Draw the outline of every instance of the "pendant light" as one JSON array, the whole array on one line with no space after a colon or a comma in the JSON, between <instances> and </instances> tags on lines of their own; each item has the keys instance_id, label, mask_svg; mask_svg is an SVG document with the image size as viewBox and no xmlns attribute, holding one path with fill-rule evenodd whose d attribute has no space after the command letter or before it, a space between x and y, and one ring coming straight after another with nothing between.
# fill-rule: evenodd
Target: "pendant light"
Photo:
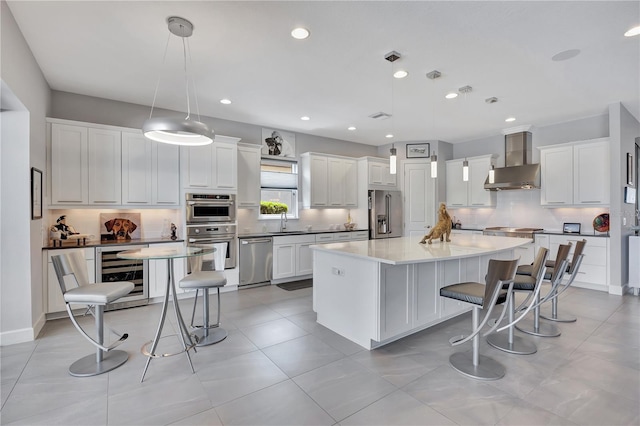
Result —
<instances>
[{"instance_id":1,"label":"pendant light","mask_svg":"<svg viewBox=\"0 0 640 426\"><path fill-rule=\"evenodd\" d=\"M466 158L465 158L463 162L463 166L462 170L463 174L463 181L466 182L469 180L469 164Z\"/></svg>"},{"instance_id":2,"label":"pendant light","mask_svg":"<svg viewBox=\"0 0 640 426\"><path fill-rule=\"evenodd\" d=\"M396 150L393 143L390 152L389 164L390 168L390 174L395 175L397 172L397 159ZM385 55L385 59L391 63L392 73L394 76L394 78L403 78L406 74L402 77L397 77L394 72L394 68L393 63L401 57L401 54L395 51L392 51ZM386 135L387 138L393 138L395 130L394 121L394 98L393 81L392 79L391 90L391 116L392 132Z\"/></svg>"},{"instance_id":3,"label":"pendant light","mask_svg":"<svg viewBox=\"0 0 640 426\"><path fill-rule=\"evenodd\" d=\"M392 144L392 148L390 150L390 174L394 174L393 175L397 173L396 169L397 161L396 150L394 146L394 144Z\"/></svg>"},{"instance_id":4,"label":"pendant light","mask_svg":"<svg viewBox=\"0 0 640 426\"><path fill-rule=\"evenodd\" d=\"M434 151L434 154L431 155L431 178L437 178L438 168L437 160L437 156Z\"/></svg>"},{"instance_id":5,"label":"pendant light","mask_svg":"<svg viewBox=\"0 0 640 426\"><path fill-rule=\"evenodd\" d=\"M496 166L492 165L490 170L489 173L488 179L490 184L494 184L495 182L495 167Z\"/></svg>"},{"instance_id":6,"label":"pendant light","mask_svg":"<svg viewBox=\"0 0 640 426\"><path fill-rule=\"evenodd\" d=\"M189 76L187 70L187 55L191 61L191 54L187 39L193 32L193 24L186 19L174 16L167 19L168 27L170 33L182 38L184 71L187 107L187 114L184 119L173 117L152 117L160 81L159 76L149 118L143 123L142 130L146 138L159 142L170 144L192 146L199 146L211 144L215 135L213 130L203 122L194 120L190 118ZM171 35L169 35L165 49L163 64L166 56ZM195 103L198 110L197 94L195 95Z\"/></svg>"}]
</instances>

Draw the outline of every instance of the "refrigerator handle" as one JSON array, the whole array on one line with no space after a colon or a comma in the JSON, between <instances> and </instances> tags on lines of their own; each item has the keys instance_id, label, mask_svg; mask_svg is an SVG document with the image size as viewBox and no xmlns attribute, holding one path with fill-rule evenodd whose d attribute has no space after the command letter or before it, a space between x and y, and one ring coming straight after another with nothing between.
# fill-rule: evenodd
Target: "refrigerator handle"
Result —
<instances>
[{"instance_id":1,"label":"refrigerator handle","mask_svg":"<svg viewBox=\"0 0 640 426\"><path fill-rule=\"evenodd\" d=\"M391 234L392 232L392 227L390 211L391 198L391 194L386 194L385 197L385 213L387 220L387 234Z\"/></svg>"}]
</instances>

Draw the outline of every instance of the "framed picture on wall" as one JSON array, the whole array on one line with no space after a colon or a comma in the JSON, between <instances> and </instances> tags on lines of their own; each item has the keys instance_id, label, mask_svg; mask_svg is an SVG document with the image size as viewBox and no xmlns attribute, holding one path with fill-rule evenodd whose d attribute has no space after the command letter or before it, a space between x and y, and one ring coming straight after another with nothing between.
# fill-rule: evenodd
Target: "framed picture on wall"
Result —
<instances>
[{"instance_id":1,"label":"framed picture on wall","mask_svg":"<svg viewBox=\"0 0 640 426\"><path fill-rule=\"evenodd\" d=\"M419 144L406 144L406 158L425 158L430 157L430 143L423 143Z\"/></svg>"},{"instance_id":2,"label":"framed picture on wall","mask_svg":"<svg viewBox=\"0 0 640 426\"><path fill-rule=\"evenodd\" d=\"M42 207L42 171L36 168L32 167L31 170L31 219L41 219L43 210Z\"/></svg>"},{"instance_id":3,"label":"framed picture on wall","mask_svg":"<svg viewBox=\"0 0 640 426\"><path fill-rule=\"evenodd\" d=\"M285 157L296 157L295 138L295 134L287 131L262 128L262 149L261 154L263 155Z\"/></svg>"}]
</instances>

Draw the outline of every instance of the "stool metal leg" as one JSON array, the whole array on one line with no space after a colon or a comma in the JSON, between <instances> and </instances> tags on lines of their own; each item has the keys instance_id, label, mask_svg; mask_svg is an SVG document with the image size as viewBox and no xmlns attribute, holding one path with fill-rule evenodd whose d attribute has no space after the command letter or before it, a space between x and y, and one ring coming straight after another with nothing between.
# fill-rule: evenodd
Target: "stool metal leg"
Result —
<instances>
[{"instance_id":1,"label":"stool metal leg","mask_svg":"<svg viewBox=\"0 0 640 426\"><path fill-rule=\"evenodd\" d=\"M559 316L558 313L558 297L555 297L551 300L552 307L552 311L551 316L548 316L541 314L540 317L546 320L557 322L563 322L568 323L577 321L576 317L571 315L567 315ZM557 294L557 289L554 293L554 296Z\"/></svg>"},{"instance_id":2,"label":"stool metal leg","mask_svg":"<svg viewBox=\"0 0 640 426\"><path fill-rule=\"evenodd\" d=\"M466 376L480 380L496 380L505 376L505 368L499 363L491 358L479 354L480 337L479 333L471 339L473 348L471 356L465 352L458 352L451 355L449 359L451 366L456 370ZM472 327L475 332L479 324L479 315L480 307L474 306L472 312Z\"/></svg>"},{"instance_id":3,"label":"stool metal leg","mask_svg":"<svg viewBox=\"0 0 640 426\"><path fill-rule=\"evenodd\" d=\"M533 310L533 324L532 326L529 320L524 320L518 323L515 328L525 333L541 337L557 337L561 335L560 330L555 325L549 324L540 324L540 307L538 304L540 300L539 293L533 302L537 305Z\"/></svg>"},{"instance_id":4,"label":"stool metal leg","mask_svg":"<svg viewBox=\"0 0 640 426\"><path fill-rule=\"evenodd\" d=\"M125 363L128 359L128 354L120 350L114 350L106 352L97 347L95 354L88 355L74 362L69 368L70 375L78 377L85 377L94 376L105 373L114 369ZM97 342L102 346L104 342L103 317L104 310L104 306L95 304L94 309L95 324L97 337Z\"/></svg>"},{"instance_id":5,"label":"stool metal leg","mask_svg":"<svg viewBox=\"0 0 640 426\"><path fill-rule=\"evenodd\" d=\"M220 327L220 291L217 287L217 299L218 303L217 322L214 326L209 325L209 288L203 288L203 326L194 333L198 340L197 346L205 346L217 343L223 340L228 336L228 332L224 329Z\"/></svg>"},{"instance_id":6,"label":"stool metal leg","mask_svg":"<svg viewBox=\"0 0 640 426\"><path fill-rule=\"evenodd\" d=\"M507 329L508 333L493 333L487 337L487 341L491 346L509 353L524 355L534 354L537 351L537 347L532 343L518 336L514 336L514 326L512 326ZM515 295L513 292L508 301L508 320L510 324L514 321Z\"/></svg>"}]
</instances>

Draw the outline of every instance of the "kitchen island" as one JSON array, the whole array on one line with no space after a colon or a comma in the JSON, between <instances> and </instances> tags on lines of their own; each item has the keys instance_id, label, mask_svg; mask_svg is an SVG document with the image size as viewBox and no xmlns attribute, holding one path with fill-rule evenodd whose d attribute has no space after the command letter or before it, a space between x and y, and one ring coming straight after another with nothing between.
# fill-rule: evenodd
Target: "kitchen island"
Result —
<instances>
[{"instance_id":1,"label":"kitchen island","mask_svg":"<svg viewBox=\"0 0 640 426\"><path fill-rule=\"evenodd\" d=\"M417 238L407 237L315 245L311 247L313 251L313 308L317 315L317 322L367 349L373 349L471 310L468 304L440 297L439 288L457 282L474 281L483 282L489 259L514 259L514 248L530 243L531 239L477 235L453 235L450 242L434 241L432 245L419 243Z\"/></svg>"}]
</instances>

